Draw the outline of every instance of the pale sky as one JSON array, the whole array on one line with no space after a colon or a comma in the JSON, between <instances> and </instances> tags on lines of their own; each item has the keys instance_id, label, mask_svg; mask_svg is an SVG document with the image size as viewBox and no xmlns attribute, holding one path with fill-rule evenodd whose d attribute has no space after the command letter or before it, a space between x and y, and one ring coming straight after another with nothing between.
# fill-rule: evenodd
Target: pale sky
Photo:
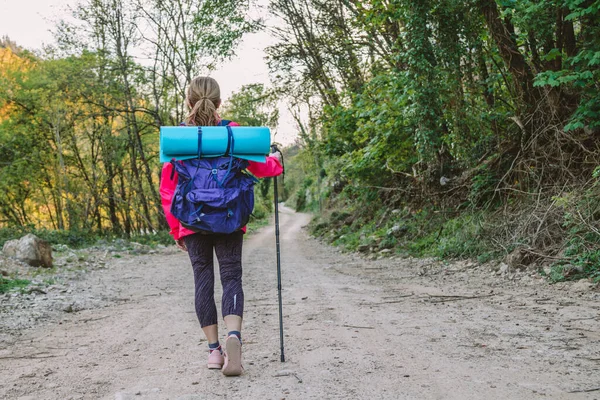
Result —
<instances>
[{"instance_id":1,"label":"pale sky","mask_svg":"<svg viewBox=\"0 0 600 400\"><path fill-rule=\"evenodd\" d=\"M78 0L0 0L0 37L7 36L20 46L32 50L39 49L45 44L50 44L54 43L51 31L56 21L68 13L67 7L76 4ZM234 58L220 66L217 71L210 74L220 83L222 96L225 101L234 92L240 89L242 85L253 83L263 83L270 86L268 70L264 57L265 53L263 49L274 42L272 38L266 31L254 34L248 35L238 49ZM280 122L276 141L286 144L292 143L296 134L297 129L285 105L280 106Z\"/></svg>"}]
</instances>

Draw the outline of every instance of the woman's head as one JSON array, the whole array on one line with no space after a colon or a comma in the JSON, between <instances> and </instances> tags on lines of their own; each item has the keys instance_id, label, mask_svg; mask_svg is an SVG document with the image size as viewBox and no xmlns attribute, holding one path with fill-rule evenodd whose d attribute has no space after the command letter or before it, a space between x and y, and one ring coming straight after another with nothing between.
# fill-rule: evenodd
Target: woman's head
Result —
<instances>
[{"instance_id":1,"label":"woman's head","mask_svg":"<svg viewBox=\"0 0 600 400\"><path fill-rule=\"evenodd\" d=\"M189 84L186 95L186 100L187 104L190 109L190 113L185 121L187 125L202 126L213 126L217 124L218 120L218 116L216 112L221 103L220 94L220 89L218 83L213 78L200 76L194 78Z\"/></svg>"}]
</instances>

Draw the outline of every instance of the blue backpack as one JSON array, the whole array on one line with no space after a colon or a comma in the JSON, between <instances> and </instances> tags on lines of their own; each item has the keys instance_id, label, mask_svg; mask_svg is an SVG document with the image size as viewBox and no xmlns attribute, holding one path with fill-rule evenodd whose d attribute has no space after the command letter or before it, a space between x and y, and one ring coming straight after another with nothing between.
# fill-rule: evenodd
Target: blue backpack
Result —
<instances>
[{"instance_id":1,"label":"blue backpack","mask_svg":"<svg viewBox=\"0 0 600 400\"><path fill-rule=\"evenodd\" d=\"M228 124L232 121L222 120L218 126L227 126L229 140L227 150L224 156L213 158L199 158L187 160L180 162L173 160L171 162L178 174L178 180L170 211L181 223L185 227L196 232L227 234L235 232L245 226L248 222L254 206L254 185L258 180L245 171L248 165L248 161L233 157L234 143L232 131ZM199 156L201 156L201 126L198 130L199 142Z\"/></svg>"}]
</instances>

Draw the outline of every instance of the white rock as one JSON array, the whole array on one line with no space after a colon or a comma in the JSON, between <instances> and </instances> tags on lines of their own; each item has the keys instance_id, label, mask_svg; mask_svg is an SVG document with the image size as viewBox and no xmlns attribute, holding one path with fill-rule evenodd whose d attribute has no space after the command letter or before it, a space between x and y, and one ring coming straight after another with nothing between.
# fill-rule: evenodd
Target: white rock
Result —
<instances>
[{"instance_id":1,"label":"white rock","mask_svg":"<svg viewBox=\"0 0 600 400\"><path fill-rule=\"evenodd\" d=\"M552 268L549 266L544 266L543 269L544 274L547 276L549 276L552 272Z\"/></svg>"},{"instance_id":2,"label":"white rock","mask_svg":"<svg viewBox=\"0 0 600 400\"><path fill-rule=\"evenodd\" d=\"M5 256L15 258L16 256L17 246L19 241L20 240L17 239L13 240L5 241L2 251Z\"/></svg>"},{"instance_id":3,"label":"white rock","mask_svg":"<svg viewBox=\"0 0 600 400\"><path fill-rule=\"evenodd\" d=\"M8 241L4 244L2 252L7 256L15 258L32 266L52 267L52 249L49 243L32 234L28 234L20 239Z\"/></svg>"}]
</instances>

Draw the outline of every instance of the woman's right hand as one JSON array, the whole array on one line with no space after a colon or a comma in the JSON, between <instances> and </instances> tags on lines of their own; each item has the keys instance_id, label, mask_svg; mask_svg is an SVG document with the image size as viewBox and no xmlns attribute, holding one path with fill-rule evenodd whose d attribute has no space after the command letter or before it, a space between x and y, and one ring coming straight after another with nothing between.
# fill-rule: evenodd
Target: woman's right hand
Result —
<instances>
[{"instance_id":1,"label":"woman's right hand","mask_svg":"<svg viewBox=\"0 0 600 400\"><path fill-rule=\"evenodd\" d=\"M175 241L178 248L182 250L187 252L187 248L185 244L185 242L183 238L181 238Z\"/></svg>"}]
</instances>

